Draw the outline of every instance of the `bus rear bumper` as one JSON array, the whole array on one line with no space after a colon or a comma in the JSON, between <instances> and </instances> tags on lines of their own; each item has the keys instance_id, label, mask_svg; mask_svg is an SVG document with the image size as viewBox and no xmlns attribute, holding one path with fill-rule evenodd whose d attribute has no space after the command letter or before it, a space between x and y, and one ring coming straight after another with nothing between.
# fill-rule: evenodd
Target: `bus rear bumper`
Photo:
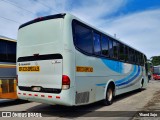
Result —
<instances>
[{"instance_id":1,"label":"bus rear bumper","mask_svg":"<svg viewBox=\"0 0 160 120\"><path fill-rule=\"evenodd\" d=\"M26 91L22 91L18 89L17 92L17 94L20 100L21 99L31 101L43 103L48 104L52 104L52 105L56 104L68 106L72 106L74 105L73 102L74 104L73 94L71 92L73 88L71 88L67 90L62 90L60 94L44 93L36 92Z\"/></svg>"}]
</instances>

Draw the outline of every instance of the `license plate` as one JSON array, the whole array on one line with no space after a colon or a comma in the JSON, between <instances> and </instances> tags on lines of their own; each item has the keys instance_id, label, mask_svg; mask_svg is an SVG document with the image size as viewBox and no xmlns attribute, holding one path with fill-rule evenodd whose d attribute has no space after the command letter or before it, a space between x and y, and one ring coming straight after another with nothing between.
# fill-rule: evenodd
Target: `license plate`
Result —
<instances>
[{"instance_id":1,"label":"license plate","mask_svg":"<svg viewBox=\"0 0 160 120\"><path fill-rule=\"evenodd\" d=\"M19 72L39 72L40 70L40 66L19 66Z\"/></svg>"}]
</instances>

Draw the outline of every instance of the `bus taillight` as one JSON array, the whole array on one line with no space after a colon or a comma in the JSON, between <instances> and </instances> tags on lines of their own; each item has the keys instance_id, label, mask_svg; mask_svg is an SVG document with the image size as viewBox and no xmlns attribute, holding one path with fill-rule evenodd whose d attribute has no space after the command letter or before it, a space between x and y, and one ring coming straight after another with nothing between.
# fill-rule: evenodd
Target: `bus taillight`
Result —
<instances>
[{"instance_id":1,"label":"bus taillight","mask_svg":"<svg viewBox=\"0 0 160 120\"><path fill-rule=\"evenodd\" d=\"M62 78L62 89L65 90L70 88L70 79L67 75L63 75Z\"/></svg>"}]
</instances>

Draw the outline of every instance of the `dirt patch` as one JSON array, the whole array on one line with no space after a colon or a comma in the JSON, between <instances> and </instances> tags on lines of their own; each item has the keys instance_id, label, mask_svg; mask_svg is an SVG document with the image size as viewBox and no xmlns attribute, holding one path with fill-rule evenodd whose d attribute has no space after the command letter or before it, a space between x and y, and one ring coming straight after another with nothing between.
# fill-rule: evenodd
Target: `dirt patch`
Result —
<instances>
[{"instance_id":1,"label":"dirt patch","mask_svg":"<svg viewBox=\"0 0 160 120\"><path fill-rule=\"evenodd\" d=\"M138 111L132 119L133 120L160 120L160 90L159 90L155 92L152 99L143 107L143 110L142 108L139 112ZM142 113L142 115L144 115L143 117L139 115Z\"/></svg>"},{"instance_id":2,"label":"dirt patch","mask_svg":"<svg viewBox=\"0 0 160 120\"><path fill-rule=\"evenodd\" d=\"M158 92L157 90L154 94L153 98L144 106L143 110L146 111L160 111L160 89Z\"/></svg>"}]
</instances>

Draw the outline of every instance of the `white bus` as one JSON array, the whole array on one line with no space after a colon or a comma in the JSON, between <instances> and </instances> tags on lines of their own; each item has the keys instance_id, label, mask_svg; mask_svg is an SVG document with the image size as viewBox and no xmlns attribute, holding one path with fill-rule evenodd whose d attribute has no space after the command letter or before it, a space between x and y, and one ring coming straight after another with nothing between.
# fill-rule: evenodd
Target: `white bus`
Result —
<instances>
[{"instance_id":1,"label":"white bus","mask_svg":"<svg viewBox=\"0 0 160 120\"><path fill-rule=\"evenodd\" d=\"M19 28L17 46L17 62L18 84L18 97L25 100L51 104L57 104L69 106L75 106L89 104L98 101L103 101L106 106L112 104L114 96L137 89L141 89L146 87L148 80L146 67L145 69L146 58L144 54L109 35L83 22L74 16L69 14L58 14L56 15L46 16L33 20L21 25Z\"/></svg>"}]
</instances>

